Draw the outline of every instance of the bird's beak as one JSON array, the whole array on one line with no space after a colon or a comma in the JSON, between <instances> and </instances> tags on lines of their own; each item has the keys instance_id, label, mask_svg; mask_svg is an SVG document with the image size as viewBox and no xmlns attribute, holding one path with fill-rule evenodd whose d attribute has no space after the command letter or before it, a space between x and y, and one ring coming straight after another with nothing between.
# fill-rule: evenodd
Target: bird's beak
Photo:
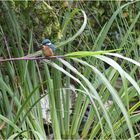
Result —
<instances>
[{"instance_id":1,"label":"bird's beak","mask_svg":"<svg viewBox=\"0 0 140 140\"><path fill-rule=\"evenodd\" d=\"M43 44L41 44L37 47L42 48Z\"/></svg>"}]
</instances>

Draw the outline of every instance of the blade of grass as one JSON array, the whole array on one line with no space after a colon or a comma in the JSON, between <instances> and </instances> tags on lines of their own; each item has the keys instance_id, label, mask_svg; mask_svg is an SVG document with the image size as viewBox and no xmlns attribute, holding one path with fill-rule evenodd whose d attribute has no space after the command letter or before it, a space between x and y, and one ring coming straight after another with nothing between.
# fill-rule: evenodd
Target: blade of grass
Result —
<instances>
[{"instance_id":1,"label":"blade of grass","mask_svg":"<svg viewBox=\"0 0 140 140\"><path fill-rule=\"evenodd\" d=\"M87 17L84 11L82 10L78 10L82 12L84 19L84 21L81 27L73 36L69 38L65 41L62 42L58 44L55 45L58 47L59 47L63 46L72 41L78 36L82 33L86 26L87 22ZM74 10L75 14L76 14L76 13ZM72 14L73 14L73 13L72 12ZM66 24L67 24L67 23L66 22Z\"/></svg>"},{"instance_id":2,"label":"blade of grass","mask_svg":"<svg viewBox=\"0 0 140 140\"><path fill-rule=\"evenodd\" d=\"M116 138L115 137L112 125L110 119L106 110L103 104L103 103L100 98L97 92L90 82L87 80L89 79L87 79L81 74L73 67L67 62L61 59L59 59L60 61L72 71L82 78L85 82L89 88L90 90L97 99L97 100L103 111L107 122L111 131L112 138ZM93 105L94 105L94 100L93 102L92 95L90 94L88 94L88 96ZM76 128L75 126L74 129Z\"/></svg>"},{"instance_id":3,"label":"blade of grass","mask_svg":"<svg viewBox=\"0 0 140 140\"><path fill-rule=\"evenodd\" d=\"M85 91L85 95L89 95L89 92L87 88L86 90L86 87L76 78L62 68L54 63L46 60L44 61L53 67L64 73L64 74L68 76L74 80L82 86L82 87ZM97 108L93 100L93 105L97 114L97 116L99 120L102 132L103 132L103 128L102 124L100 120L100 116ZM77 132L74 131L73 135L74 133L74 136ZM80 117L79 115L79 111L78 113L78 117ZM75 117L76 118L77 118L77 115L75 115ZM74 114L77 114L77 111L75 111L76 113ZM96 98L94 96L91 97ZM81 119L79 118L78 118L78 120ZM75 120L77 120L75 119L73 119ZM77 122L76 123L77 125Z\"/></svg>"},{"instance_id":4,"label":"blade of grass","mask_svg":"<svg viewBox=\"0 0 140 140\"><path fill-rule=\"evenodd\" d=\"M55 101L54 88L53 81L50 76L49 69L48 71L48 67L44 62L45 69L46 77L48 81L48 88L49 94L48 92L49 96L49 100L50 106L51 111L50 109L52 122L54 137L56 139L61 139L60 127L57 114L56 106Z\"/></svg>"}]
</instances>

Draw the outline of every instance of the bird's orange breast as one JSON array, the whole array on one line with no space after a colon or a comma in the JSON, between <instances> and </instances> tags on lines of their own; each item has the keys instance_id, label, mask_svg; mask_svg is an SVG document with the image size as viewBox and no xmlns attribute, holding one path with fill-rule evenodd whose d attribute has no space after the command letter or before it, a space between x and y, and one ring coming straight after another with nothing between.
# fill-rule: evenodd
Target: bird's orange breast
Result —
<instances>
[{"instance_id":1,"label":"bird's orange breast","mask_svg":"<svg viewBox=\"0 0 140 140\"><path fill-rule=\"evenodd\" d=\"M47 46L43 45L42 50L44 55L47 56L53 56L54 54L52 50L52 49Z\"/></svg>"}]
</instances>

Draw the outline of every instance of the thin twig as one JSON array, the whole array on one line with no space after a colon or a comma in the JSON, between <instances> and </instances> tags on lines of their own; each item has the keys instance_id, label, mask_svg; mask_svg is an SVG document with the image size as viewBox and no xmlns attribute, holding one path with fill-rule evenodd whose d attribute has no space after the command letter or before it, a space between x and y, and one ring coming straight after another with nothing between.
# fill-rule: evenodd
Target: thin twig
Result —
<instances>
[{"instance_id":1,"label":"thin twig","mask_svg":"<svg viewBox=\"0 0 140 140\"><path fill-rule=\"evenodd\" d=\"M56 56L42 57L24 57L14 58L10 58L6 59L0 58L0 62L11 61L24 60L36 60L49 59L62 58L66 57L65 56L59 55L60 56Z\"/></svg>"}]
</instances>

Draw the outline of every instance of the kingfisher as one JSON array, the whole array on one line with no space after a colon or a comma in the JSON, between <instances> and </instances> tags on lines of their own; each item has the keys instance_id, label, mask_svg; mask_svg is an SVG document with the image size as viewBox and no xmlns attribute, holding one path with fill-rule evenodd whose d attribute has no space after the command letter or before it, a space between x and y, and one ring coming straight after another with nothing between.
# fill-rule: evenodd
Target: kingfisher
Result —
<instances>
[{"instance_id":1,"label":"kingfisher","mask_svg":"<svg viewBox=\"0 0 140 140\"><path fill-rule=\"evenodd\" d=\"M44 55L44 56L49 57L50 56L54 56L54 53L56 49L55 45L51 43L52 42L48 39L44 39L42 42L41 47L42 45L42 51Z\"/></svg>"}]
</instances>

